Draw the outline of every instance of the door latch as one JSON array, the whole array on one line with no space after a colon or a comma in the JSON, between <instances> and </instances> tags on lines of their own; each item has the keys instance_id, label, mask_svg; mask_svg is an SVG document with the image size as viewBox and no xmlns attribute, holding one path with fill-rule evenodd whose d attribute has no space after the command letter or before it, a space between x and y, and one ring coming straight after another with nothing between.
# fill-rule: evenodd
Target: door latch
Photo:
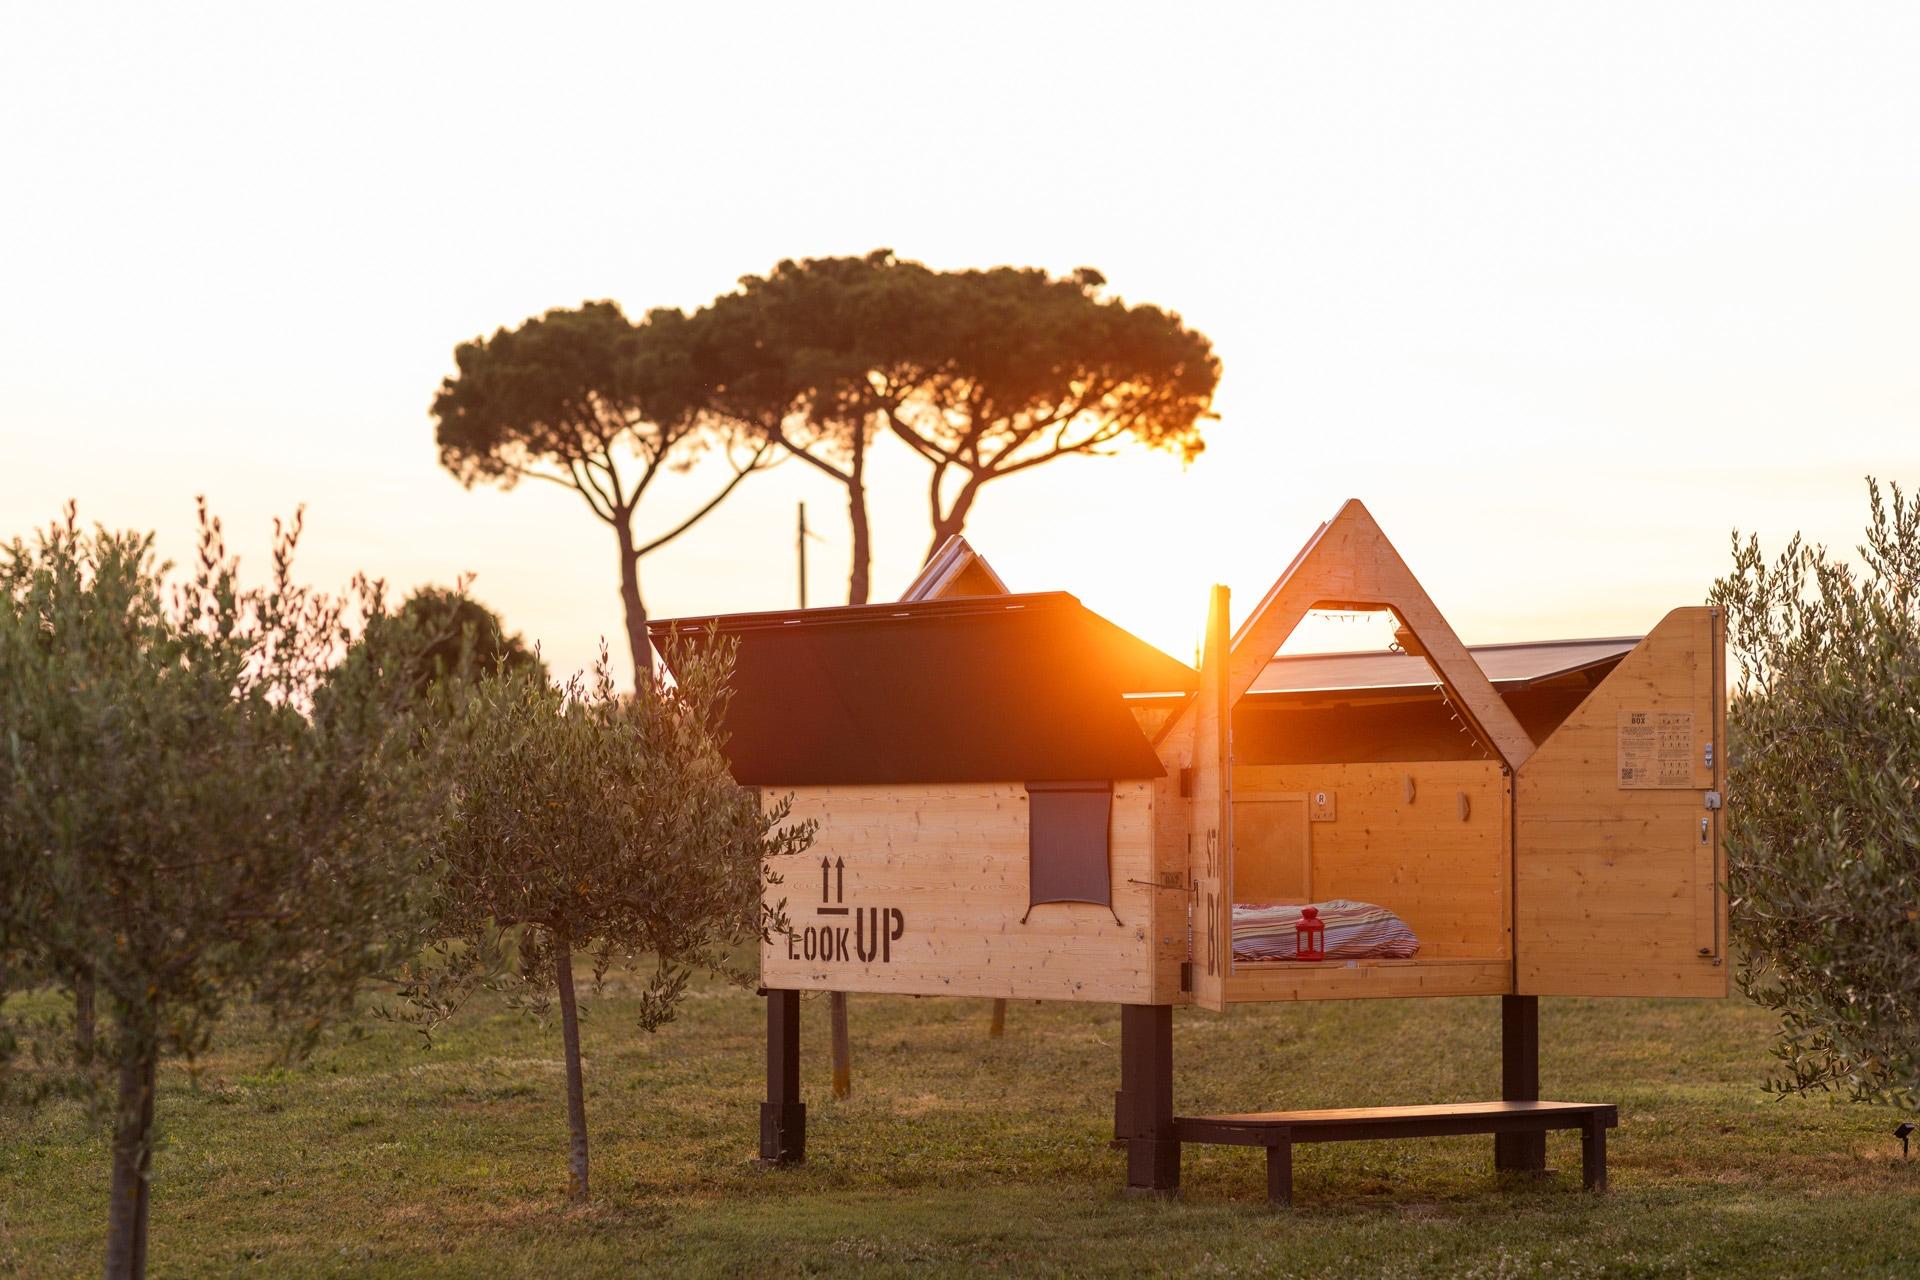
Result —
<instances>
[{"instance_id":1,"label":"door latch","mask_svg":"<svg viewBox=\"0 0 1920 1280\"><path fill-rule=\"evenodd\" d=\"M1714 747L1712 742L1707 742L1704 746L1704 767L1708 769L1712 769L1714 764Z\"/></svg>"},{"instance_id":2,"label":"door latch","mask_svg":"<svg viewBox=\"0 0 1920 1280\"><path fill-rule=\"evenodd\" d=\"M1704 793L1704 807L1709 810L1720 810L1724 804L1721 792L1714 790L1709 790Z\"/></svg>"}]
</instances>

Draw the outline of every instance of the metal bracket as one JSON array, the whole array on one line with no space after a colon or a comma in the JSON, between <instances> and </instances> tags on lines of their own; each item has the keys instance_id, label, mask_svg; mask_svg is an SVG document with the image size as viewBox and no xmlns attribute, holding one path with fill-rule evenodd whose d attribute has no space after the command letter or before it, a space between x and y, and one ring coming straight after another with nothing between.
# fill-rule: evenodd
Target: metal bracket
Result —
<instances>
[{"instance_id":1,"label":"metal bracket","mask_svg":"<svg viewBox=\"0 0 1920 1280\"><path fill-rule=\"evenodd\" d=\"M1704 747L1704 767L1712 769L1714 762L1714 746L1712 742L1707 742Z\"/></svg>"},{"instance_id":2,"label":"metal bracket","mask_svg":"<svg viewBox=\"0 0 1920 1280\"><path fill-rule=\"evenodd\" d=\"M1704 793L1704 807L1709 810L1720 810L1723 806L1723 800L1722 793L1716 790L1709 790Z\"/></svg>"}]
</instances>

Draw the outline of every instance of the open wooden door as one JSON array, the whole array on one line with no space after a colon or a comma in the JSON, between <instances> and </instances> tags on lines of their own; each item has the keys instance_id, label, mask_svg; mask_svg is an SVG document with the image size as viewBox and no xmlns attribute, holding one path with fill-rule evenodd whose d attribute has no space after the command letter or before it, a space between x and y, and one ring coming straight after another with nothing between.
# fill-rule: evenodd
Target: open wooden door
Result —
<instances>
[{"instance_id":1,"label":"open wooden door","mask_svg":"<svg viewBox=\"0 0 1920 1280\"><path fill-rule=\"evenodd\" d=\"M1724 617L1716 608L1675 609L1643 640L1519 769L1515 789L1515 990L1522 995L1726 996L1728 983L1720 802L1725 768Z\"/></svg>"},{"instance_id":2,"label":"open wooden door","mask_svg":"<svg viewBox=\"0 0 1920 1280\"><path fill-rule=\"evenodd\" d=\"M1195 889L1190 923L1192 986L1195 1003L1224 1013L1231 960L1232 879L1231 700L1228 689L1230 658L1229 590L1223 585L1212 587L1198 692L1195 700L1191 802L1190 873Z\"/></svg>"}]
</instances>

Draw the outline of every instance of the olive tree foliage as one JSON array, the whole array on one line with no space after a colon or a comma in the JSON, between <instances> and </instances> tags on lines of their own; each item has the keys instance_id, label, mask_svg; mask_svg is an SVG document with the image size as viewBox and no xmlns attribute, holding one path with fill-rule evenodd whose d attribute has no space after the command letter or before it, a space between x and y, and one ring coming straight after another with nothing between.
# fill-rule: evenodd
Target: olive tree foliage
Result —
<instances>
[{"instance_id":1,"label":"olive tree foliage","mask_svg":"<svg viewBox=\"0 0 1920 1280\"><path fill-rule=\"evenodd\" d=\"M640 684L652 660L640 574L641 560L690 530L768 460L767 442L738 441L700 413L672 311L634 324L613 301L598 301L548 312L455 348L456 374L444 380L432 404L441 464L467 487L483 483L509 488L525 478L558 485L577 494L598 519L612 527L618 545L620 592L630 652ZM713 446L725 453L731 476L703 503L657 534L647 535L635 528L640 507L663 475L689 469Z\"/></svg>"},{"instance_id":2,"label":"olive tree foliage","mask_svg":"<svg viewBox=\"0 0 1920 1280\"><path fill-rule=\"evenodd\" d=\"M1770 561L1753 537L1734 539L1734 571L1715 585L1710 601L1726 609L1738 674L1732 702L1727 853L1741 988L1782 1019L1774 1052L1781 1066L1767 1087L1779 1092L1835 1091L1857 1100L1920 1106L1920 506L1894 486L1889 499L1869 480L1871 516L1857 568L1796 536Z\"/></svg>"},{"instance_id":3,"label":"olive tree foliage","mask_svg":"<svg viewBox=\"0 0 1920 1280\"><path fill-rule=\"evenodd\" d=\"M412 658L401 644L355 645L365 633L405 626L386 611L378 586L360 582L354 602L312 591L291 578L300 520L276 529L269 582L248 588L203 504L196 558L183 578L155 560L151 536L79 529L74 516L0 552L0 962L0 983L34 972L90 975L103 1016L92 1056L112 1084L112 1161L106 1274L143 1274L157 1065L162 1055L206 1052L230 1007L244 1001L264 1011L290 1056L311 1048L329 1024L349 1013L362 979L389 969L418 945L435 775L394 695L395 675L382 662ZM18 1094L50 1081L88 1090L96 1075L66 1053L67 1037L31 1036L8 1072Z\"/></svg>"},{"instance_id":4,"label":"olive tree foliage","mask_svg":"<svg viewBox=\"0 0 1920 1280\"><path fill-rule=\"evenodd\" d=\"M438 944L406 972L402 990L412 1008L391 1011L431 1030L476 989L488 985L543 1013L557 997L564 1047L570 1144L568 1194L582 1201L588 1196L588 1151L574 969L576 954L588 957L596 988L611 966L636 966L647 975L640 1003L639 1026L651 1031L672 1018L691 974L704 969L751 981L730 959L740 945L787 928L782 904L767 906L762 892L779 881L768 860L803 849L811 841L812 824L789 825L787 801L763 809L756 794L733 783L720 747L730 654L712 647L675 656L678 683L649 671L633 697L617 694L604 649L589 680L577 676L560 689L533 671L510 669L467 685L451 726L455 801L438 843Z\"/></svg>"},{"instance_id":5,"label":"olive tree foliage","mask_svg":"<svg viewBox=\"0 0 1920 1280\"><path fill-rule=\"evenodd\" d=\"M446 680L472 680L506 669L545 672L544 662L519 633L509 633L500 615L473 597L464 581L457 587L423 586L409 593L396 612L405 625L395 638L412 656L409 684L413 696L423 699L436 684Z\"/></svg>"}]
</instances>

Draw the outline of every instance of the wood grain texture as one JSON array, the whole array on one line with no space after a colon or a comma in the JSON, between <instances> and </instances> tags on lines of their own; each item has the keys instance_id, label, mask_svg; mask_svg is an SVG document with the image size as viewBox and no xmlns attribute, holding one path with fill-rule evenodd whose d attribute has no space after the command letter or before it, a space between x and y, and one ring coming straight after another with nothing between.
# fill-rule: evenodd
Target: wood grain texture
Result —
<instances>
[{"instance_id":1,"label":"wood grain texture","mask_svg":"<svg viewBox=\"0 0 1920 1280\"><path fill-rule=\"evenodd\" d=\"M1149 960L1149 982L1152 1004L1186 1003L1189 997L1182 990L1182 972L1189 955L1190 906L1192 901L1188 844L1191 816L1190 800L1180 795L1180 772L1190 758L1185 743L1162 744L1160 751L1168 766L1168 776L1153 781L1153 906Z\"/></svg>"},{"instance_id":2,"label":"wood grain texture","mask_svg":"<svg viewBox=\"0 0 1920 1280\"><path fill-rule=\"evenodd\" d=\"M1195 894L1191 922L1193 996L1196 1003L1216 1011L1225 1011L1226 980L1231 967L1232 801L1231 740L1231 705L1237 695L1230 692L1229 593L1225 586L1214 585L1211 594L1198 693L1190 705L1193 718L1192 810L1190 862Z\"/></svg>"},{"instance_id":3,"label":"wood grain texture","mask_svg":"<svg viewBox=\"0 0 1920 1280\"><path fill-rule=\"evenodd\" d=\"M1305 615L1314 608L1388 607L1417 639L1458 711L1512 769L1532 754L1535 745L1363 505L1351 499L1313 537L1243 623L1234 638L1229 702L1238 702Z\"/></svg>"},{"instance_id":4,"label":"wood grain texture","mask_svg":"<svg viewBox=\"0 0 1920 1280\"><path fill-rule=\"evenodd\" d=\"M1705 804L1706 791L1717 784L1726 749L1714 736L1724 724L1723 661L1714 650L1724 642L1716 611L1702 607L1672 611L1581 704L1518 772L1515 807L1515 985L1519 994L1724 997L1729 982L1723 951L1725 901L1720 886L1719 823ZM1620 728L1622 711L1693 712L1691 786L1649 789L1620 786ZM1715 765L1705 763L1708 743L1715 745Z\"/></svg>"},{"instance_id":5,"label":"wood grain texture","mask_svg":"<svg viewBox=\"0 0 1920 1280\"><path fill-rule=\"evenodd\" d=\"M1241 785L1244 775L1237 770L1233 803L1233 881L1230 892L1235 902L1271 904L1298 904L1313 901L1311 847L1309 838L1308 797L1304 792L1247 790Z\"/></svg>"},{"instance_id":6,"label":"wood grain texture","mask_svg":"<svg viewBox=\"0 0 1920 1280\"><path fill-rule=\"evenodd\" d=\"M814 847L775 866L784 882L767 890L770 902L784 899L797 934L762 945L761 979L770 988L1150 1003L1149 938L1156 893L1149 882L1153 871L1153 783L1116 783L1109 837L1114 910L1088 904L1048 904L1029 909L1028 799L1022 782L795 789L793 818L821 823ZM816 943L809 959L805 931L811 929ZM818 943L831 935L831 958Z\"/></svg>"},{"instance_id":7,"label":"wood grain texture","mask_svg":"<svg viewBox=\"0 0 1920 1280\"><path fill-rule=\"evenodd\" d=\"M1507 960L1423 959L1366 960L1311 963L1285 961L1237 964L1228 985L1228 1000L1234 1003L1273 1001L1508 994L1512 987L1512 968Z\"/></svg>"},{"instance_id":8,"label":"wood grain texture","mask_svg":"<svg viewBox=\"0 0 1920 1280\"><path fill-rule=\"evenodd\" d=\"M1504 960L1510 956L1507 782L1498 762L1439 761L1374 764L1237 766L1234 773L1237 794L1333 789L1340 797L1335 821L1310 823L1313 899L1345 899L1375 903L1400 915L1421 939L1420 959ZM1468 819L1461 821L1456 797L1464 791L1471 799ZM1264 901L1235 886L1237 901ZM1407 778L1414 778L1413 801L1408 801Z\"/></svg>"}]
</instances>

